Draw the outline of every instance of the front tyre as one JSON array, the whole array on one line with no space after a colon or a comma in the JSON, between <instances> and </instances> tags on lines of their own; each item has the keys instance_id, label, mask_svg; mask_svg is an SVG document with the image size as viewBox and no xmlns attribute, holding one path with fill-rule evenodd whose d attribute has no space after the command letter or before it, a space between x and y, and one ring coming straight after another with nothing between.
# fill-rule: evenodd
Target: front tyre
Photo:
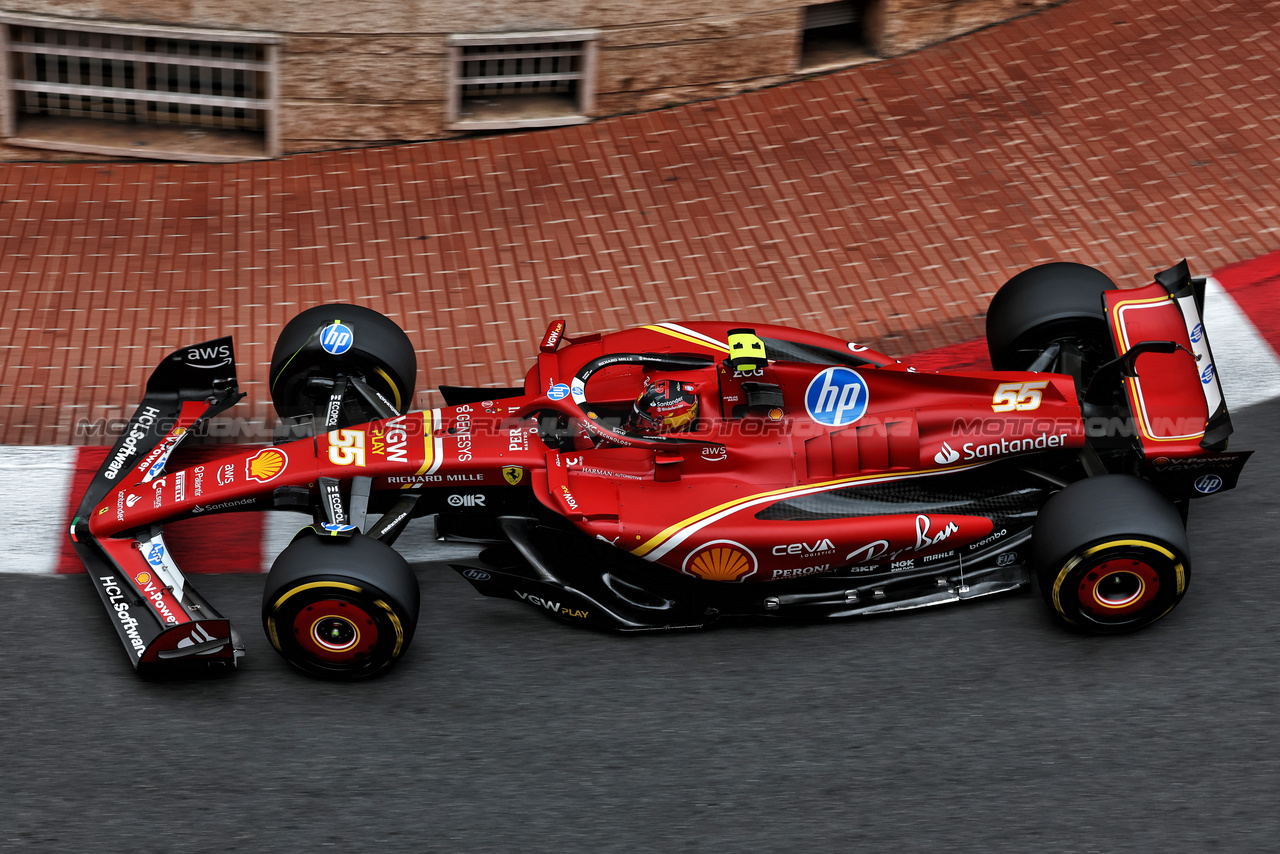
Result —
<instances>
[{"instance_id":1,"label":"front tyre","mask_svg":"<svg viewBox=\"0 0 1280 854\"><path fill-rule=\"evenodd\" d=\"M280 333L270 362L269 389L273 403L281 418L292 418L312 414L321 424L334 382L343 377L358 377L379 394L398 412L405 413L411 407L417 371L415 351L407 335L394 321L366 307L343 304L330 304L307 309L290 320ZM339 426L365 422L378 416L375 412L349 393L338 421Z\"/></svg>"},{"instance_id":2,"label":"front tyre","mask_svg":"<svg viewBox=\"0 0 1280 854\"><path fill-rule=\"evenodd\" d=\"M1033 532L1033 566L1045 601L1057 619L1077 629L1098 634L1115 634L1133 631L1151 624L1172 610L1185 595L1190 579L1189 545L1180 515L1175 506L1146 481L1127 475L1105 475L1074 483L1052 497L1040 511Z\"/></svg>"},{"instance_id":3,"label":"front tyre","mask_svg":"<svg viewBox=\"0 0 1280 854\"><path fill-rule=\"evenodd\" d=\"M303 534L286 548L274 562L264 592L262 611L264 629L273 646L288 663L314 676L332 679L352 679L373 675L390 666L404 654L413 637L420 604L420 593L416 577L404 559L388 545L360 534L345 538Z\"/></svg>"}]
</instances>

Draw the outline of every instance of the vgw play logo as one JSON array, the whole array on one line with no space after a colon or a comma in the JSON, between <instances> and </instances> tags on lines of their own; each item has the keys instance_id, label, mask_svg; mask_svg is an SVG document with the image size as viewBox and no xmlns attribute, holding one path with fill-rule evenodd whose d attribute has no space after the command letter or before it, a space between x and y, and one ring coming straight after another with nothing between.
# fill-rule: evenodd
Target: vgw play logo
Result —
<instances>
[{"instance_id":1,"label":"vgw play logo","mask_svg":"<svg viewBox=\"0 0 1280 854\"><path fill-rule=\"evenodd\" d=\"M821 372L812 379L806 391L805 402L807 413L814 421L828 426L837 427L856 422L866 413L869 395L865 382L857 372L845 367L832 367Z\"/></svg>"}]
</instances>

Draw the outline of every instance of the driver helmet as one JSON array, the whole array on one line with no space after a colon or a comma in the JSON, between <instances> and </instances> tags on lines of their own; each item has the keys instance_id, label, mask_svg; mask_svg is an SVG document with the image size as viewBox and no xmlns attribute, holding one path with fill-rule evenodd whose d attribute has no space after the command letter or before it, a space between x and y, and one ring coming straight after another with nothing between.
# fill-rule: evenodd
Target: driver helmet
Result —
<instances>
[{"instance_id":1,"label":"driver helmet","mask_svg":"<svg viewBox=\"0 0 1280 854\"><path fill-rule=\"evenodd\" d=\"M692 428L697 417L699 404L694 385L670 379L660 379L650 382L634 403L628 423L629 428L646 435L662 435L686 431Z\"/></svg>"}]
</instances>

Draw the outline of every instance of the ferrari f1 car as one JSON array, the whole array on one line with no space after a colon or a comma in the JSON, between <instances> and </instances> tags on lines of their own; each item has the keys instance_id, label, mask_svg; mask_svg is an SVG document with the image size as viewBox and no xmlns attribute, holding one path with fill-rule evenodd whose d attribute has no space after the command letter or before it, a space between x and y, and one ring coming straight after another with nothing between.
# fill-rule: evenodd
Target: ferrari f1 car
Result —
<instances>
[{"instance_id":1,"label":"ferrari f1 car","mask_svg":"<svg viewBox=\"0 0 1280 854\"><path fill-rule=\"evenodd\" d=\"M193 588L166 547L164 525L173 519L230 511L288 509L308 518L267 575L261 618L270 642L290 664L321 677L346 678L378 673L403 655L415 633L420 595L415 573L392 546L411 520L433 515L438 538L479 543L478 557L452 565L475 589L580 625L623 631L700 628L728 619L778 620L852 617L971 599L1037 584L1054 619L1082 631L1117 634L1147 626L1177 606L1192 576L1185 525L1190 502L1233 487L1250 453L1225 452L1232 428L1202 317L1205 286L1182 261L1145 287L1120 291L1098 270L1071 262L1036 266L1011 279L993 298L986 324L992 371L928 371L830 335L772 325L663 323L602 335L567 337L564 321L553 321L520 388L441 386L445 406L413 412L416 365L412 344L395 323L367 308L334 304L305 310L283 328L270 365L270 393L281 420L276 442L184 468L179 445L240 398L230 337L179 349L154 370L137 411L93 480L71 525L71 538L135 668L236 661L244 647L229 623Z\"/></svg>"}]
</instances>

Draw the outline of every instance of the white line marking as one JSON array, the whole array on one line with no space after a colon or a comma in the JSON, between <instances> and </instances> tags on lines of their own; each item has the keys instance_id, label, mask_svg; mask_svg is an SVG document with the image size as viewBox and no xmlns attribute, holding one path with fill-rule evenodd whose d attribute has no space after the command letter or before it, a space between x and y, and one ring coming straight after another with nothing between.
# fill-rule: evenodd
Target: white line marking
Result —
<instances>
[{"instance_id":1,"label":"white line marking","mask_svg":"<svg viewBox=\"0 0 1280 854\"><path fill-rule=\"evenodd\" d=\"M1204 322L1229 410L1236 411L1280 396L1280 358L1228 292L1212 277L1207 280Z\"/></svg>"},{"instance_id":2,"label":"white line marking","mask_svg":"<svg viewBox=\"0 0 1280 854\"><path fill-rule=\"evenodd\" d=\"M62 541L68 537L67 518L68 495L77 452L71 446L8 446L0 456L0 480L4 485L0 492L0 516L5 528L5 536L0 539L0 568L5 572L28 574L49 574L55 572L59 562Z\"/></svg>"}]
</instances>

